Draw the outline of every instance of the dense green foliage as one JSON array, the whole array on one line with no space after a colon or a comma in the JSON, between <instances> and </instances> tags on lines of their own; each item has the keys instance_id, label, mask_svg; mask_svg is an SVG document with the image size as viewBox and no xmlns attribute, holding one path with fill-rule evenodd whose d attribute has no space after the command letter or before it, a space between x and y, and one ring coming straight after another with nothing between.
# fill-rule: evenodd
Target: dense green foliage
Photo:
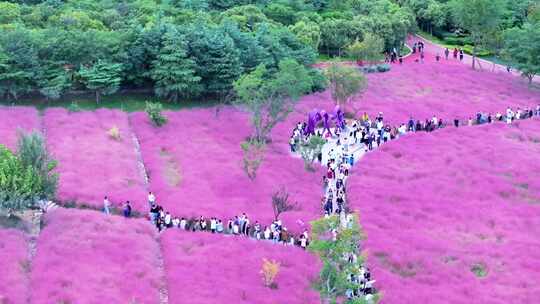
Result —
<instances>
[{"instance_id":1,"label":"dense green foliage","mask_svg":"<svg viewBox=\"0 0 540 304\"><path fill-rule=\"evenodd\" d=\"M307 67L314 63L319 52L329 55L339 55L354 41L361 40L366 33L377 32L384 40L385 48L400 47L408 31L413 27L414 17L410 10L390 0L349 0L345 1L323 0L194 0L186 1L170 0L164 1L144 0L122 1L67 0L21 1L0 1L0 97L15 99L29 93L38 94L52 100L59 99L68 92L84 90L95 94L97 100L120 89L142 89L154 91L156 95L172 100L211 98L228 101L233 82L263 63L269 70L276 69L282 60L291 59ZM319 74L310 72L309 76L314 77L312 90L323 89Z\"/></svg>"},{"instance_id":2,"label":"dense green foliage","mask_svg":"<svg viewBox=\"0 0 540 304\"><path fill-rule=\"evenodd\" d=\"M346 109L352 97L362 94L367 88L367 79L363 73L359 72L357 68L336 64L332 64L326 71L325 73L329 83L329 86L332 97L336 104L341 107L345 112L349 111L355 115L356 111L354 108Z\"/></svg>"},{"instance_id":3,"label":"dense green foliage","mask_svg":"<svg viewBox=\"0 0 540 304\"><path fill-rule=\"evenodd\" d=\"M357 216L351 216L348 219L335 215L311 222L312 239L308 249L318 255L323 264L319 279L315 285L325 303L337 303L339 299L343 299L347 291L357 287L357 283L352 282L350 279L351 274L358 275L365 258L359 255L357 259L349 260L350 254L358 254L360 243L364 238L358 222ZM338 303L366 303L363 298L357 298ZM376 294L373 302L377 302L379 297Z\"/></svg>"},{"instance_id":4,"label":"dense green foliage","mask_svg":"<svg viewBox=\"0 0 540 304\"><path fill-rule=\"evenodd\" d=\"M254 131L253 139L261 143L266 142L271 131L278 122L283 121L292 110L297 100L304 94L310 91L313 85L307 69L302 65L291 59L287 59L279 63L278 70L274 71L261 64L252 72L243 76L238 80L234 84L235 91L238 96L237 103L251 112Z\"/></svg>"},{"instance_id":5,"label":"dense green foliage","mask_svg":"<svg viewBox=\"0 0 540 304\"><path fill-rule=\"evenodd\" d=\"M17 154L14 154L2 145L0 145L0 210L20 210L33 207L39 199L53 199L56 193L58 181L58 176L54 171L57 164L50 156L47 150L42 136L38 133L32 133L27 135L23 134L19 135Z\"/></svg>"},{"instance_id":6,"label":"dense green foliage","mask_svg":"<svg viewBox=\"0 0 540 304\"><path fill-rule=\"evenodd\" d=\"M167 118L162 114L163 106L159 103L146 102L146 106L145 111L151 121L155 126L160 127L166 124L167 122Z\"/></svg>"},{"instance_id":7,"label":"dense green foliage","mask_svg":"<svg viewBox=\"0 0 540 304\"><path fill-rule=\"evenodd\" d=\"M535 76L540 74L540 20L532 19L522 27L518 27L510 29L505 33L506 41L504 52L521 72L523 76L529 80L530 84Z\"/></svg>"}]
</instances>

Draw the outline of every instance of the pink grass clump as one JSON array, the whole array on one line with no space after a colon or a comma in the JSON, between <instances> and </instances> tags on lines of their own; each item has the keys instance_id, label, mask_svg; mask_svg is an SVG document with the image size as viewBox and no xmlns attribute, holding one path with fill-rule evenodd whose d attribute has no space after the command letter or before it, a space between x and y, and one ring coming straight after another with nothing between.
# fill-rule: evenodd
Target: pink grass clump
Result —
<instances>
[{"instance_id":1,"label":"pink grass clump","mask_svg":"<svg viewBox=\"0 0 540 304\"><path fill-rule=\"evenodd\" d=\"M11 229L5 230L0 228L0 303L19 304L27 303L28 288L27 271L29 271L28 250L25 236L21 232Z\"/></svg>"},{"instance_id":2,"label":"pink grass clump","mask_svg":"<svg viewBox=\"0 0 540 304\"><path fill-rule=\"evenodd\" d=\"M266 155L254 181L249 179L243 169L241 143L252 133L247 114L230 107L224 107L216 117L216 109L200 109L165 113L170 121L160 129L151 125L145 113L136 113L131 116L132 124L141 144L142 155L149 174L151 190L156 193L158 203L174 215L183 216L215 216L225 220L245 212L254 224L255 219L264 224L270 224L273 218L271 195L282 186L288 191L292 202L298 202L299 209L283 214L284 225L291 230L300 231L308 226L308 221L321 216L320 197L322 193L321 178L322 173L308 173L304 168L302 160L291 156L287 142L290 133L295 123L303 118L303 114L292 115L287 121L277 126L272 135L273 142L267 146Z\"/></svg>"},{"instance_id":3,"label":"pink grass clump","mask_svg":"<svg viewBox=\"0 0 540 304\"><path fill-rule=\"evenodd\" d=\"M17 143L18 131L28 132L40 129L40 124L38 112L35 108L29 107L0 107L0 144L2 144L13 151L15 151Z\"/></svg>"},{"instance_id":4,"label":"pink grass clump","mask_svg":"<svg viewBox=\"0 0 540 304\"><path fill-rule=\"evenodd\" d=\"M348 185L350 207L361 214L360 221L368 237L362 248L367 250L377 287L384 292L383 303L538 303L540 289L536 283L540 278L540 121L536 119L508 125L499 123L474 127L453 128L449 127L437 132L409 135L387 144L378 150L365 156L355 168ZM473 270L487 271L478 277Z\"/></svg>"},{"instance_id":5,"label":"pink grass clump","mask_svg":"<svg viewBox=\"0 0 540 304\"><path fill-rule=\"evenodd\" d=\"M60 175L58 198L64 202L74 201L96 207L102 207L103 198L106 194L114 205L119 205L127 200L131 200L133 207L138 210L143 210L143 205L146 209L144 183L142 175L138 168L137 155L128 122L127 114L118 110L99 110L92 112L81 112L71 113L63 109L50 109L45 112L44 119L48 146L53 155L58 161L58 171ZM120 140L115 140L109 136L108 131L115 126L120 130Z\"/></svg>"},{"instance_id":6,"label":"pink grass clump","mask_svg":"<svg viewBox=\"0 0 540 304\"><path fill-rule=\"evenodd\" d=\"M287 303L293 304L300 303L320 303L318 294L311 286L311 282L316 279L318 275L319 263L316 258L299 248L240 238L202 233L196 233L168 230L162 236L162 241L169 293L169 303L173 304L178 303L203 304L208 303L256 303L260 304ZM281 264L279 273L276 279L278 289L271 289L264 286L260 272L263 258L276 261Z\"/></svg>"},{"instance_id":7,"label":"pink grass clump","mask_svg":"<svg viewBox=\"0 0 540 304\"><path fill-rule=\"evenodd\" d=\"M38 239L36 256L33 260L31 282L31 303L142 303L154 304L159 302L159 290L161 274L158 267L159 245L156 240L155 229L145 220L128 219L116 216L107 216L98 212L69 209L58 209L46 215L45 226Z\"/></svg>"}]
</instances>

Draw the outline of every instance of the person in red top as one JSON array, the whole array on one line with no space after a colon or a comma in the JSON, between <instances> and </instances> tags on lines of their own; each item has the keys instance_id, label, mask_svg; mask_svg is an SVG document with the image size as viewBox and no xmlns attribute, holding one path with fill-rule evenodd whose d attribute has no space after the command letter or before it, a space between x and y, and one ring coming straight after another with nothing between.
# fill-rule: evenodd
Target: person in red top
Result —
<instances>
[{"instance_id":1,"label":"person in red top","mask_svg":"<svg viewBox=\"0 0 540 304\"><path fill-rule=\"evenodd\" d=\"M459 49L455 48L454 47L453 54L454 59L457 59L458 54L458 50Z\"/></svg>"}]
</instances>

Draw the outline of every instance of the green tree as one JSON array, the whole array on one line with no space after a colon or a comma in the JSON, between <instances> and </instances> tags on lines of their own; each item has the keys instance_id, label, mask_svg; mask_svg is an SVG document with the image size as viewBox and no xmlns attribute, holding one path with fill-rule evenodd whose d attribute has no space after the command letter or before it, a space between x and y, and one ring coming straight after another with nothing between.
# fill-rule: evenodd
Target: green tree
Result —
<instances>
[{"instance_id":1,"label":"green tree","mask_svg":"<svg viewBox=\"0 0 540 304\"><path fill-rule=\"evenodd\" d=\"M347 290L356 288L355 284L349 280L351 274L358 274L360 268L364 262L364 258L360 256L355 262L351 262L346 258L353 254L357 254L360 243L364 238L359 226L357 217L353 216L351 220L346 223L342 223L339 216L333 215L327 218L324 218L311 222L311 228L312 238L308 248L312 252L316 254L321 260L323 264L318 281L315 286L320 293L321 297L325 303L337 303L338 298L344 298ZM331 233L336 233L334 238Z\"/></svg>"},{"instance_id":2,"label":"green tree","mask_svg":"<svg viewBox=\"0 0 540 304\"><path fill-rule=\"evenodd\" d=\"M89 67L81 66L79 71L79 75L87 88L95 92L96 103L99 103L101 95L107 95L115 93L119 88L121 81L122 65L117 63L113 63L99 59L96 63Z\"/></svg>"},{"instance_id":3,"label":"green tree","mask_svg":"<svg viewBox=\"0 0 540 304\"><path fill-rule=\"evenodd\" d=\"M168 120L167 119L162 113L163 108L162 104L149 102L148 101L146 102L145 111L149 118L155 126L160 127L166 124Z\"/></svg>"},{"instance_id":4,"label":"green tree","mask_svg":"<svg viewBox=\"0 0 540 304\"><path fill-rule=\"evenodd\" d=\"M478 47L485 43L487 35L494 29L499 27L502 21L503 15L505 11L505 6L506 2L503 0L453 0L452 7L453 16L458 25L470 33L473 43L473 57L472 68L476 69L476 60Z\"/></svg>"},{"instance_id":5,"label":"green tree","mask_svg":"<svg viewBox=\"0 0 540 304\"><path fill-rule=\"evenodd\" d=\"M19 5L15 3L12 3L4 1L0 2L0 24L3 24L2 25L16 22L20 17L21 15L21 9Z\"/></svg>"},{"instance_id":6,"label":"green tree","mask_svg":"<svg viewBox=\"0 0 540 304\"><path fill-rule=\"evenodd\" d=\"M35 38L31 31L23 29L14 29L16 30L0 31L0 96L10 98L16 99L21 95L32 91L35 86L41 72L38 54L35 44Z\"/></svg>"},{"instance_id":7,"label":"green tree","mask_svg":"<svg viewBox=\"0 0 540 304\"><path fill-rule=\"evenodd\" d=\"M304 161L305 167L308 171L316 171L313 167L313 163L317 157L322 151L323 146L326 144L326 140L320 136L311 136L307 144L300 146L300 153Z\"/></svg>"},{"instance_id":8,"label":"green tree","mask_svg":"<svg viewBox=\"0 0 540 304\"><path fill-rule=\"evenodd\" d=\"M165 35L163 45L157 57L153 62L153 66L150 73L152 78L155 82L154 88L156 95L167 98L174 102L178 101L179 97L190 97L199 95L203 89L200 83L202 77L196 76L196 64L187 54L187 45L186 40L175 31L170 31Z\"/></svg>"},{"instance_id":9,"label":"green tree","mask_svg":"<svg viewBox=\"0 0 540 304\"><path fill-rule=\"evenodd\" d=\"M370 33L366 33L363 40L361 42L357 41L346 48L348 55L358 61L364 61L370 64L379 60L383 58L384 44L384 40L376 35Z\"/></svg>"},{"instance_id":10,"label":"green tree","mask_svg":"<svg viewBox=\"0 0 540 304\"><path fill-rule=\"evenodd\" d=\"M44 72L39 82L39 89L40 93L44 95L48 99L56 100L60 98L67 90L71 88L72 84L71 79L72 75L65 68L61 67L48 67L44 69Z\"/></svg>"},{"instance_id":11,"label":"green tree","mask_svg":"<svg viewBox=\"0 0 540 304\"><path fill-rule=\"evenodd\" d=\"M320 44L321 38L321 31L319 26L314 22L302 20L291 26L290 25L290 30L296 35L301 42L312 47L314 50L318 50Z\"/></svg>"},{"instance_id":12,"label":"green tree","mask_svg":"<svg viewBox=\"0 0 540 304\"><path fill-rule=\"evenodd\" d=\"M10 151L2 145L0 145L0 211L8 214L14 211L20 210L33 207L39 198L39 194L41 189L41 181L38 173L32 167L24 167L19 159Z\"/></svg>"},{"instance_id":13,"label":"green tree","mask_svg":"<svg viewBox=\"0 0 540 304\"><path fill-rule=\"evenodd\" d=\"M271 131L277 123L284 120L292 110L296 102L303 94L308 93L311 89L312 83L306 68L291 59L280 62L278 71L272 74L264 65L261 65L251 73L244 75L234 83L234 88L238 97L237 103L241 105L251 112L253 125L255 133L253 138L260 143L266 142Z\"/></svg>"},{"instance_id":14,"label":"green tree","mask_svg":"<svg viewBox=\"0 0 540 304\"><path fill-rule=\"evenodd\" d=\"M57 165L57 161L53 159L51 155L47 149L45 141L41 133L35 131L28 134L18 133L17 154L23 167L27 168L31 168L37 173L40 178L40 186L39 197L43 199L53 199L56 194L58 183L58 175L55 171Z\"/></svg>"},{"instance_id":15,"label":"green tree","mask_svg":"<svg viewBox=\"0 0 540 304\"><path fill-rule=\"evenodd\" d=\"M531 85L535 75L540 75L540 26L531 23L527 23L521 28L512 28L505 33L505 47L504 52L521 72L523 76L527 78Z\"/></svg>"},{"instance_id":16,"label":"green tree","mask_svg":"<svg viewBox=\"0 0 540 304\"><path fill-rule=\"evenodd\" d=\"M325 73L328 80L332 97L337 105L343 108L344 111L347 112L347 105L349 104L352 97L362 94L367 88L367 80L365 76L355 68L336 64L332 64L326 71ZM351 105L352 113L355 115L357 111Z\"/></svg>"},{"instance_id":17,"label":"green tree","mask_svg":"<svg viewBox=\"0 0 540 304\"><path fill-rule=\"evenodd\" d=\"M190 42L191 54L195 59L197 66L197 74L202 77L202 82L205 92L216 96L222 100L228 95L232 88L233 82L239 78L243 71L240 61L240 52L235 46L234 41L226 33L223 29L217 29L205 28L204 26L192 29L197 32L191 32Z\"/></svg>"}]
</instances>

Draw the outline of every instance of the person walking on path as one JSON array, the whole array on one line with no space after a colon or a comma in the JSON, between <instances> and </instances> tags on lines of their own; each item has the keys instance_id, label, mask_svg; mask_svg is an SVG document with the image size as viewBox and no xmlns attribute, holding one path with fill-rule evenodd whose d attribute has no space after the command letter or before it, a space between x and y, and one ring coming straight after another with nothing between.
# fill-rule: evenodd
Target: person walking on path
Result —
<instances>
[{"instance_id":1,"label":"person walking on path","mask_svg":"<svg viewBox=\"0 0 540 304\"><path fill-rule=\"evenodd\" d=\"M445 52L444 50L446 60L448 60L450 51L449 50L448 48L445 48Z\"/></svg>"}]
</instances>

